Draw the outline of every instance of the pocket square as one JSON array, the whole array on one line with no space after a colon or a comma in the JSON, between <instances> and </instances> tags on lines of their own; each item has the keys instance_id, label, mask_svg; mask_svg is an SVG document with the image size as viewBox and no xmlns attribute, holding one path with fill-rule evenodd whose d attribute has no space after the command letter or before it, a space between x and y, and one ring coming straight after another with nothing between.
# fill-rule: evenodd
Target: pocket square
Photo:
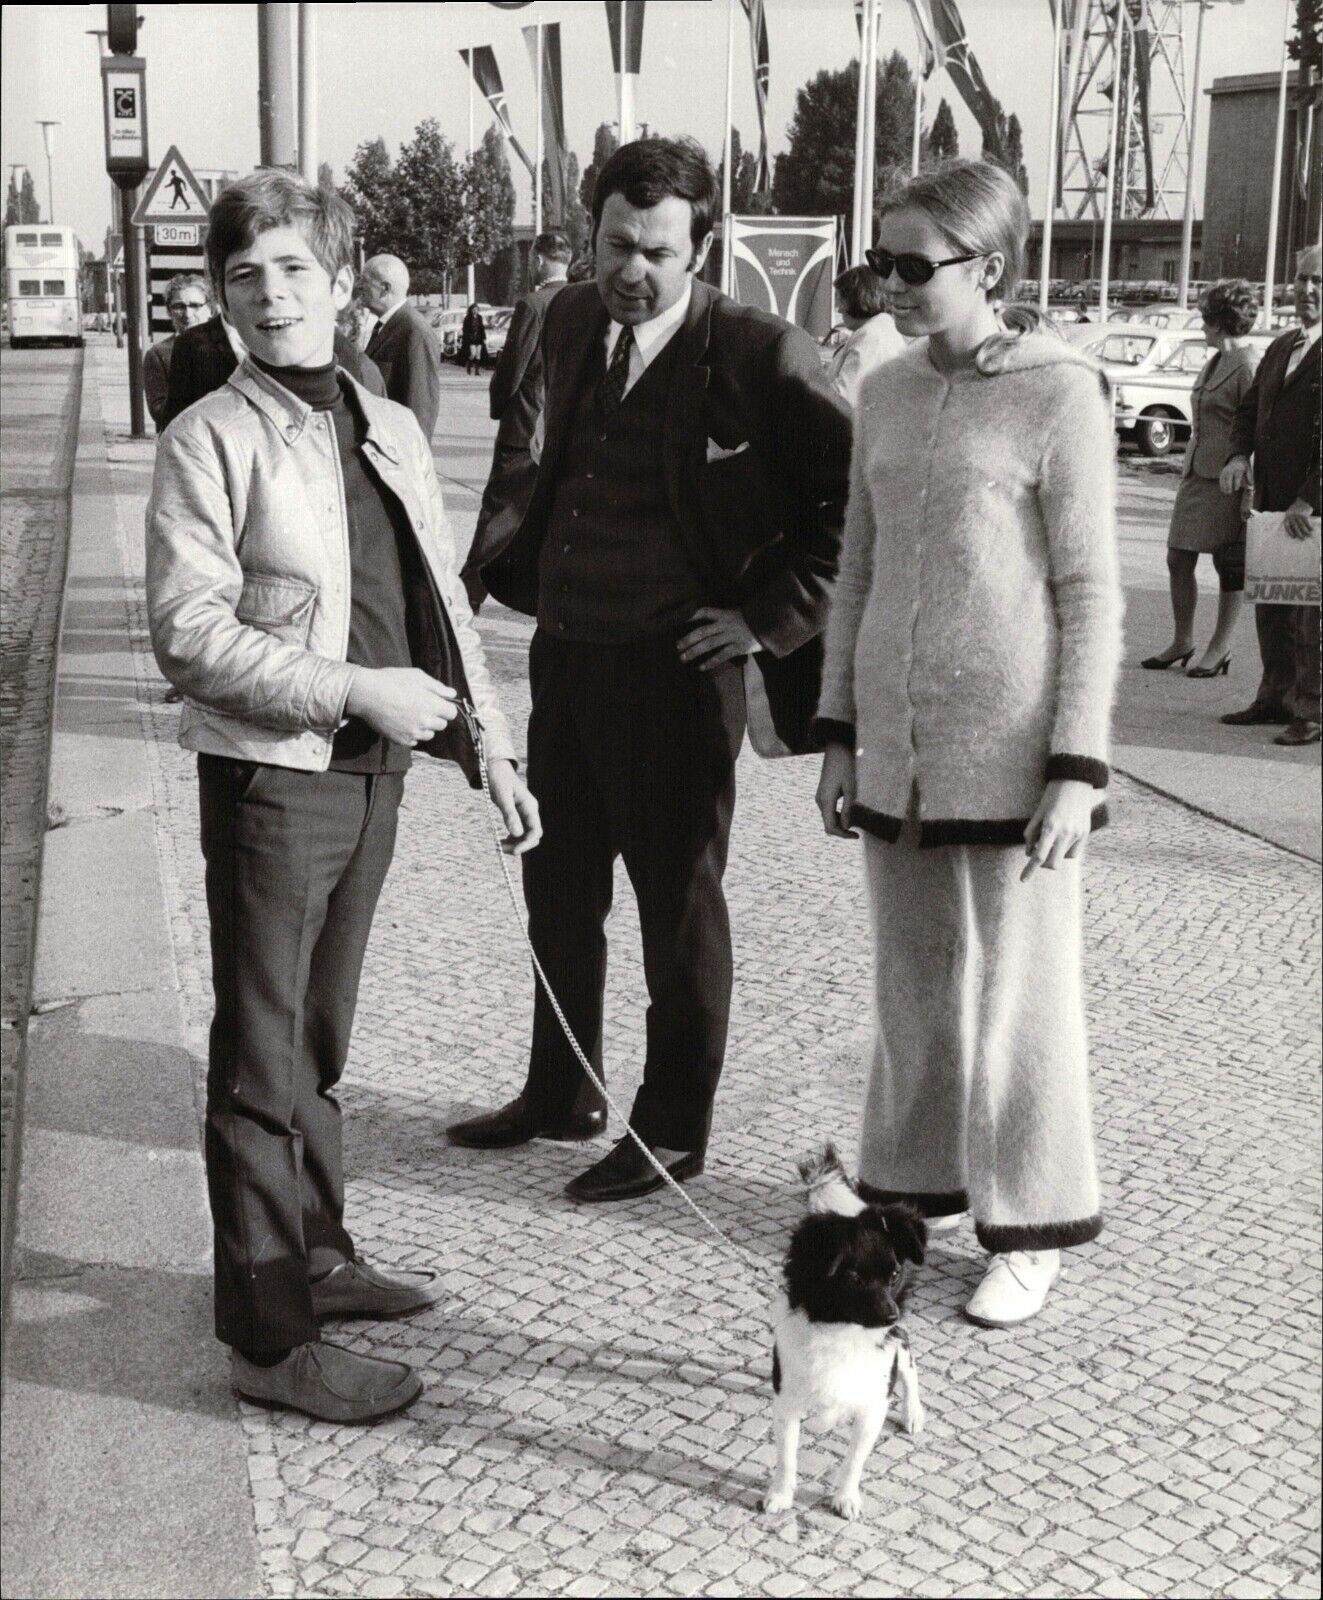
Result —
<instances>
[{"instance_id":1,"label":"pocket square","mask_svg":"<svg viewBox=\"0 0 1323 1600\"><path fill-rule=\"evenodd\" d=\"M729 449L723 447L709 437L706 444L706 461L709 464L736 456L749 449L749 441L745 441Z\"/></svg>"}]
</instances>

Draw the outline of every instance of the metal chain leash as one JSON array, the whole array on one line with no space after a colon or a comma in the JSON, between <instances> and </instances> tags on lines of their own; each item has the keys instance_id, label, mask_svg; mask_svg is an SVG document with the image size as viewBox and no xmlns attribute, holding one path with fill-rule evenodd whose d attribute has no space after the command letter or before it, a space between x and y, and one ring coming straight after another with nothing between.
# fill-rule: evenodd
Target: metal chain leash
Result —
<instances>
[{"instance_id":1,"label":"metal chain leash","mask_svg":"<svg viewBox=\"0 0 1323 1600\"><path fill-rule=\"evenodd\" d=\"M492 824L503 877L516 920L528 949L536 976L563 1032L585 1074L619 1120L625 1124L626 1132L658 1175L708 1230L758 1278L763 1279L769 1275L768 1267L727 1235L697 1204L674 1178L634 1129L594 1070L569 1025L535 950L513 881L498 821ZM480 779L484 796L491 807L491 793L483 727L474 707L462 697L458 703L477 753Z\"/></svg>"}]
</instances>

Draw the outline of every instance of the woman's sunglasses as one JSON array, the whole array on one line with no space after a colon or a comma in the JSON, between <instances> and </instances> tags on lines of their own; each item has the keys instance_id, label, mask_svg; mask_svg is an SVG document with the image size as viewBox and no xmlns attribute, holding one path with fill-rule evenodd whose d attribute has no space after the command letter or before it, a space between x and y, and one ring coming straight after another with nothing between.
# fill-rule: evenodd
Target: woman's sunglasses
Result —
<instances>
[{"instance_id":1,"label":"woman's sunglasses","mask_svg":"<svg viewBox=\"0 0 1323 1600\"><path fill-rule=\"evenodd\" d=\"M921 255L909 253L894 254L883 249L866 249L865 256L868 266L881 280L886 280L894 270L903 282L912 286L918 286L928 283L940 267L980 259L979 253L965 254L937 261L933 261Z\"/></svg>"}]
</instances>

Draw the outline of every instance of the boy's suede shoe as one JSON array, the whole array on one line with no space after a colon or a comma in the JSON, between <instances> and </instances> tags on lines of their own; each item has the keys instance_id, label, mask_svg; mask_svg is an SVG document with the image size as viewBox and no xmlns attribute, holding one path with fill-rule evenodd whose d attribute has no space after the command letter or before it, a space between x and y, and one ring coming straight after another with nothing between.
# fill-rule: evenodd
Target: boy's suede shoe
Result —
<instances>
[{"instance_id":1,"label":"boy's suede shoe","mask_svg":"<svg viewBox=\"0 0 1323 1600\"><path fill-rule=\"evenodd\" d=\"M439 1295L434 1287L438 1274L426 1269L389 1275L359 1261L347 1261L310 1285L314 1312L319 1321L335 1318L364 1318L387 1319L405 1316L434 1305Z\"/></svg>"},{"instance_id":2,"label":"boy's suede shoe","mask_svg":"<svg viewBox=\"0 0 1323 1600\"><path fill-rule=\"evenodd\" d=\"M965 1308L965 1315L969 1320L986 1327L1012 1326L1029 1319L1040 1311L1060 1271L1060 1250L1051 1249L1035 1251L1012 1251L994 1255L984 1278Z\"/></svg>"},{"instance_id":3,"label":"boy's suede shoe","mask_svg":"<svg viewBox=\"0 0 1323 1600\"><path fill-rule=\"evenodd\" d=\"M328 1342L308 1342L293 1349L283 1360L270 1367L258 1367L234 1349L231 1353L232 1384L241 1396L258 1403L298 1411L324 1421L352 1424L371 1422L406 1407L421 1394L423 1385L420 1376L406 1364L360 1355Z\"/></svg>"}]
</instances>

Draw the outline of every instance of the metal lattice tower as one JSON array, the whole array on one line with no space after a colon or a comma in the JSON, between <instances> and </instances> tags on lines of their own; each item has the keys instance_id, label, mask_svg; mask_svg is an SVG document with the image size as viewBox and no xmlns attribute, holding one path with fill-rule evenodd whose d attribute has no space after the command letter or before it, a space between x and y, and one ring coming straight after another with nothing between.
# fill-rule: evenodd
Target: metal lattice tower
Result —
<instances>
[{"instance_id":1,"label":"metal lattice tower","mask_svg":"<svg viewBox=\"0 0 1323 1600\"><path fill-rule=\"evenodd\" d=\"M1078 0L1088 11L1080 33L1063 41L1068 60L1063 82L1072 85L1065 123L1060 206L1067 217L1102 219L1105 206L1113 93L1120 93L1116 142L1118 160L1112 206L1114 218L1179 217L1182 213L1190 159L1182 0ZM1117 14L1123 5L1131 27ZM1078 60L1069 59L1074 45Z\"/></svg>"}]
</instances>

